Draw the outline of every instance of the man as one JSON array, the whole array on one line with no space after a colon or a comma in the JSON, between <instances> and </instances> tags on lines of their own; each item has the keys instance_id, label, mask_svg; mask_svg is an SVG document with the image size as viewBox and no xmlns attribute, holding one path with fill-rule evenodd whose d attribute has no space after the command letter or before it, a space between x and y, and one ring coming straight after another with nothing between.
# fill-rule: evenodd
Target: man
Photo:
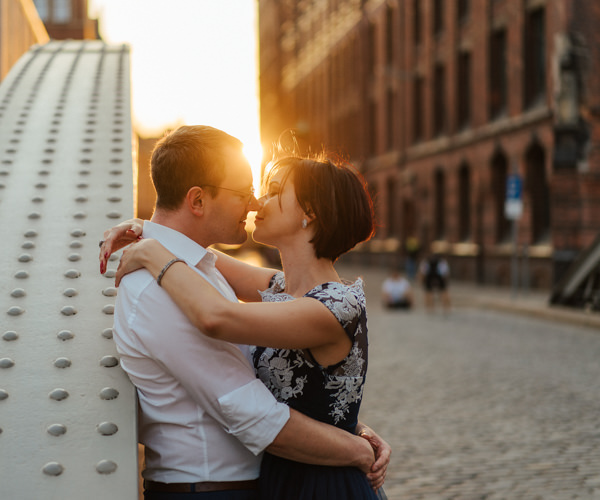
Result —
<instances>
[{"instance_id":1,"label":"man","mask_svg":"<svg viewBox=\"0 0 600 500\"><path fill-rule=\"evenodd\" d=\"M123 367L137 388L140 407L139 440L145 447L145 500L166 499L177 493L190 493L184 498L221 498L245 500L255 498L261 455L265 451L294 460L325 465L352 465L367 471L374 457L366 441L306 417L279 403L255 376L244 347L218 341L199 334L146 269L123 277L116 303L114 337ZM238 140L219 130L203 126L179 128L158 142L151 159L152 178L157 192L156 208L151 222L144 223L143 236L156 239L208 280L226 297L236 301L235 293L214 266L215 255L205 249L215 243L240 244L246 240L245 221L248 211L258 209L257 201L252 192L252 174ZM102 271L108 254L103 250L113 246L111 241L101 252Z\"/></svg>"}]
</instances>

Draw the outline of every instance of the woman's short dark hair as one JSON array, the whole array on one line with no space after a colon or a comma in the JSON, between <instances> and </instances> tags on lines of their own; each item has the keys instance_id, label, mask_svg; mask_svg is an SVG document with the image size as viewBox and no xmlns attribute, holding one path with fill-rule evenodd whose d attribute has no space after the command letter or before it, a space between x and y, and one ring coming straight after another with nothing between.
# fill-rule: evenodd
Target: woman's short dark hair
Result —
<instances>
[{"instance_id":1,"label":"woman's short dark hair","mask_svg":"<svg viewBox=\"0 0 600 500\"><path fill-rule=\"evenodd\" d=\"M339 257L359 243L368 240L374 233L374 221L373 204L364 180L358 171L349 163L342 160L333 161L324 157L310 158L290 156L275 160L265 178L265 186L269 183L271 177L277 172L283 172L282 187L291 175L297 200L304 213L313 214L315 218L313 222L315 233L312 242L317 258L326 258L335 262Z\"/></svg>"},{"instance_id":2,"label":"woman's short dark hair","mask_svg":"<svg viewBox=\"0 0 600 500\"><path fill-rule=\"evenodd\" d=\"M167 134L157 142L151 156L151 177L157 193L156 208L175 210L180 206L190 188L197 186L211 185L216 186L220 185L225 175L223 155L226 148L233 148L241 151L243 146L238 139L218 129L209 126L198 125L194 126L182 126ZM209 188L211 195L215 195L214 188Z\"/></svg>"}]
</instances>

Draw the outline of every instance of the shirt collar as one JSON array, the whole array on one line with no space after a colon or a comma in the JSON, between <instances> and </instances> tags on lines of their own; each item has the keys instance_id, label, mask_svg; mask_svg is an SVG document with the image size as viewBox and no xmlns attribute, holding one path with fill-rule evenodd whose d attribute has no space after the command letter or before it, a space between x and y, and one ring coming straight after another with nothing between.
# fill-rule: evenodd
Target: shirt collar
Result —
<instances>
[{"instance_id":1,"label":"shirt collar","mask_svg":"<svg viewBox=\"0 0 600 500\"><path fill-rule=\"evenodd\" d=\"M166 226L149 221L144 222L142 237L155 239L160 243L168 250L179 258L184 259L190 266L195 267L202 261L203 266L213 267L216 260L216 255L211 251L206 249L182 233Z\"/></svg>"}]
</instances>

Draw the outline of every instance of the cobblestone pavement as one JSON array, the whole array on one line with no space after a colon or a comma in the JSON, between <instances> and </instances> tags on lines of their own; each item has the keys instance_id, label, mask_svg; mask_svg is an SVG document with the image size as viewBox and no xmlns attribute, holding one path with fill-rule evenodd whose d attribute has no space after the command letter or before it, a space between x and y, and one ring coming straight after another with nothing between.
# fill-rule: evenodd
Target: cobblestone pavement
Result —
<instances>
[{"instance_id":1,"label":"cobblestone pavement","mask_svg":"<svg viewBox=\"0 0 600 500\"><path fill-rule=\"evenodd\" d=\"M468 306L464 300L447 315L440 313L428 314L420 307L410 312L384 311L378 303L381 274L343 269L342 274L347 277L362 273L365 277L369 312L369 325L371 346L369 372L361 417L390 442L394 450L384 490L390 500L495 499L600 499L600 333L598 329Z\"/></svg>"}]
</instances>

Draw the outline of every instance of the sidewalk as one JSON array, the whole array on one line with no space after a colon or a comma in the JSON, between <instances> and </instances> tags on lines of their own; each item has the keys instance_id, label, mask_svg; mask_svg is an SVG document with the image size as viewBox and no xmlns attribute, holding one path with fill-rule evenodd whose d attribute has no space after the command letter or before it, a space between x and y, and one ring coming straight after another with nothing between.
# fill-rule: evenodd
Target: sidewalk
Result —
<instances>
[{"instance_id":1,"label":"sidewalk","mask_svg":"<svg viewBox=\"0 0 600 500\"><path fill-rule=\"evenodd\" d=\"M449 288L450 295L453 307L475 307L531 316L575 325L596 328L600 331L600 312L589 312L579 309L549 305L549 292L542 292L535 290L513 292L511 288L479 285L472 283L451 281ZM387 274L387 270L382 268L343 264L336 266L341 276L351 279L357 276L362 276L365 281L369 301L378 300L378 295L381 285ZM417 301L417 307L422 307L422 293L420 285L416 283L415 290Z\"/></svg>"}]
</instances>

